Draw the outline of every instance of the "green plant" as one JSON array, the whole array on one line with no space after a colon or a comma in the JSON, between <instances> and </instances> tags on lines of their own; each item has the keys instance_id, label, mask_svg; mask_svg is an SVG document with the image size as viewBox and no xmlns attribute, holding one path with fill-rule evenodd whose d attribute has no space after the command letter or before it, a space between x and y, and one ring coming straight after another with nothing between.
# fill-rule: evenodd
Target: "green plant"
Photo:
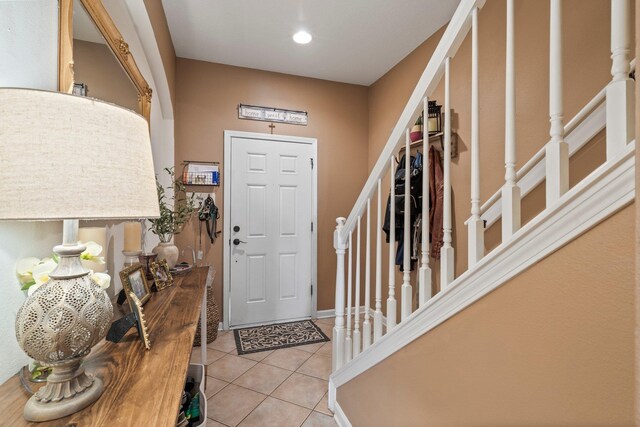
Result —
<instances>
[{"instance_id":1,"label":"green plant","mask_svg":"<svg viewBox=\"0 0 640 427\"><path fill-rule=\"evenodd\" d=\"M158 236L161 242L168 243L174 235L179 234L182 230L183 226L187 223L196 209L194 194L187 195L186 188L182 181L176 178L173 168L164 168L171 178L172 185L165 189L160 183L156 176L156 182L160 212L159 218L149 219L151 224L149 230ZM167 196L166 190L173 189L173 197Z\"/></svg>"}]
</instances>

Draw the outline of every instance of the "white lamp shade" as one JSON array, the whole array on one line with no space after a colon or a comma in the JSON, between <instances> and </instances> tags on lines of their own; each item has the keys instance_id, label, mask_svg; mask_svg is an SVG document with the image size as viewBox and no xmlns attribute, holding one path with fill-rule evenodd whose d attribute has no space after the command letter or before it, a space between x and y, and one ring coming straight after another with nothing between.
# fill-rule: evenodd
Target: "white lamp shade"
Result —
<instances>
[{"instance_id":1,"label":"white lamp shade","mask_svg":"<svg viewBox=\"0 0 640 427\"><path fill-rule=\"evenodd\" d=\"M129 110L94 99L60 93L26 89L0 88L0 219L36 220L85 219L122 219L159 217L159 210L148 124L144 118Z\"/></svg>"}]
</instances>

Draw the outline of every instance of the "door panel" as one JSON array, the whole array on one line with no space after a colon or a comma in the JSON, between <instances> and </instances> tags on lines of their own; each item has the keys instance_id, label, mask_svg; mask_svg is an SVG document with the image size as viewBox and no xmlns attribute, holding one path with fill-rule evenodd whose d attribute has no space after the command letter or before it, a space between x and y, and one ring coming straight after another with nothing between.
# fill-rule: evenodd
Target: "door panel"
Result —
<instances>
[{"instance_id":1,"label":"door panel","mask_svg":"<svg viewBox=\"0 0 640 427\"><path fill-rule=\"evenodd\" d=\"M231 141L230 226L230 326L236 326L248 324L264 323L311 316L312 220L313 198L311 161L313 149L311 144L233 137ZM239 231L232 231L238 225Z\"/></svg>"}]
</instances>

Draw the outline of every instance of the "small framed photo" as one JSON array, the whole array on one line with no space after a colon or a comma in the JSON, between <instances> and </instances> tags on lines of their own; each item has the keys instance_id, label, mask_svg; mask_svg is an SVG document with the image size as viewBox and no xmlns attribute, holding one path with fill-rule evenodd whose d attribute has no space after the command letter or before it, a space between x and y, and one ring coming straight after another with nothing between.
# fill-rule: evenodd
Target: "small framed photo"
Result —
<instances>
[{"instance_id":1,"label":"small framed photo","mask_svg":"<svg viewBox=\"0 0 640 427\"><path fill-rule=\"evenodd\" d=\"M169 268L166 260L162 260L155 262L150 263L150 269L152 273L157 290L160 291L168 287L173 285L173 279Z\"/></svg>"},{"instance_id":2,"label":"small framed photo","mask_svg":"<svg viewBox=\"0 0 640 427\"><path fill-rule=\"evenodd\" d=\"M146 350L150 350L151 344L148 331L146 322L140 300L136 296L132 291L127 294L129 300L131 303L132 313L133 311L136 321L136 326L141 340Z\"/></svg>"},{"instance_id":3,"label":"small framed photo","mask_svg":"<svg viewBox=\"0 0 640 427\"><path fill-rule=\"evenodd\" d=\"M141 306L145 304L149 299L151 295L150 289L147 283L143 266L139 263L130 266L122 270L120 273L121 282L127 297L131 291L134 294L140 302ZM132 302L130 299L129 302L130 306L133 306Z\"/></svg>"}]
</instances>

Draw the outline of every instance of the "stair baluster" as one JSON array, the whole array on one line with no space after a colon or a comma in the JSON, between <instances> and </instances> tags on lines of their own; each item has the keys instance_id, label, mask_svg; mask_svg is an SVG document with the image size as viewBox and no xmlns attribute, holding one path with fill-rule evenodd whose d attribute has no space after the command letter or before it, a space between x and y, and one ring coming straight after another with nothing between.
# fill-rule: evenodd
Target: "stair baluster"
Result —
<instances>
[{"instance_id":1,"label":"stair baluster","mask_svg":"<svg viewBox=\"0 0 640 427\"><path fill-rule=\"evenodd\" d=\"M478 26L477 22L478 10L476 7L472 13L472 56L471 101L471 216L468 223L468 264L469 268L475 265L484 255L484 224L480 215L481 211L480 206L480 179L479 148L479 103L478 72Z\"/></svg>"},{"instance_id":2,"label":"stair baluster","mask_svg":"<svg viewBox=\"0 0 640 427\"><path fill-rule=\"evenodd\" d=\"M375 281L376 285L375 292L374 332L374 342L382 337L383 329L382 321L383 315L381 310L382 304L382 231L382 188L381 179L378 179L377 198L377 218L376 241L376 252Z\"/></svg>"},{"instance_id":3,"label":"stair baluster","mask_svg":"<svg viewBox=\"0 0 640 427\"><path fill-rule=\"evenodd\" d=\"M366 350L371 344L372 335L371 333L370 310L370 305L371 297L370 293L371 283L371 210L371 201L369 197L367 200L367 226L366 235L365 258L365 291L364 314L364 318L362 330L363 338L363 350Z\"/></svg>"},{"instance_id":4,"label":"stair baluster","mask_svg":"<svg viewBox=\"0 0 640 427\"><path fill-rule=\"evenodd\" d=\"M521 206L521 193L516 178L516 173L515 106L515 45L514 14L514 0L507 0L506 41L506 76L505 119L505 183L502 189L502 241L505 242L520 228L521 220L520 210Z\"/></svg>"},{"instance_id":5,"label":"stair baluster","mask_svg":"<svg viewBox=\"0 0 640 427\"><path fill-rule=\"evenodd\" d=\"M345 363L348 363L352 359L353 345L351 334L352 314L352 275L353 265L352 255L353 251L352 240L352 232L349 232L348 250L347 286L347 305L346 309L347 313L345 347Z\"/></svg>"},{"instance_id":6,"label":"stair baluster","mask_svg":"<svg viewBox=\"0 0 640 427\"><path fill-rule=\"evenodd\" d=\"M428 174L429 166L429 141L428 118L428 99L426 96L423 101L423 161L422 184L422 203L421 222L422 230L421 239L421 265L419 271L419 306L421 307L432 296L431 275L431 270L429 264L429 211L430 195Z\"/></svg>"},{"instance_id":7,"label":"stair baluster","mask_svg":"<svg viewBox=\"0 0 640 427\"><path fill-rule=\"evenodd\" d=\"M360 302L361 300L360 296L361 262L360 263L361 255L361 217L358 216L357 221L356 246L355 282L354 287L355 287L354 310L354 328L352 340L353 344L353 349L352 353L353 359L361 353L361 345L362 339L360 329Z\"/></svg>"},{"instance_id":8,"label":"stair baluster","mask_svg":"<svg viewBox=\"0 0 640 427\"><path fill-rule=\"evenodd\" d=\"M452 218L451 179L451 116L450 93L450 58L446 58L445 63L445 77L444 114L445 119L444 128L444 138L443 179L444 183L443 196L443 245L441 249L441 272L440 277L441 283L440 290L445 289L454 279L454 249L452 246Z\"/></svg>"},{"instance_id":9,"label":"stair baluster","mask_svg":"<svg viewBox=\"0 0 640 427\"><path fill-rule=\"evenodd\" d=\"M546 207L554 205L569 188L569 156L568 145L564 139L565 127L563 121L562 46L562 13L561 0L551 0L550 5L550 130L551 141L546 145Z\"/></svg>"},{"instance_id":10,"label":"stair baluster","mask_svg":"<svg viewBox=\"0 0 640 427\"><path fill-rule=\"evenodd\" d=\"M626 146L634 137L635 127L634 104L634 82L629 76L630 69L629 62L631 30L631 0L611 0L611 35L612 81L607 85L606 92L606 146L607 160L611 160L624 150Z\"/></svg>"},{"instance_id":11,"label":"stair baluster","mask_svg":"<svg viewBox=\"0 0 640 427\"><path fill-rule=\"evenodd\" d=\"M401 294L402 299L401 304L401 322L412 313L412 293L410 267L410 253L411 249L410 238L410 230L411 226L410 215L410 205L411 201L410 188L410 159L411 155L410 150L410 129L407 127L405 141L405 175L404 188L405 192L404 197L403 256L403 282Z\"/></svg>"},{"instance_id":12,"label":"stair baluster","mask_svg":"<svg viewBox=\"0 0 640 427\"><path fill-rule=\"evenodd\" d=\"M389 243L389 287L387 303L387 334L396 324L397 303L395 297L395 257L396 253L395 230L395 158L392 154L390 158L390 220Z\"/></svg>"}]
</instances>

